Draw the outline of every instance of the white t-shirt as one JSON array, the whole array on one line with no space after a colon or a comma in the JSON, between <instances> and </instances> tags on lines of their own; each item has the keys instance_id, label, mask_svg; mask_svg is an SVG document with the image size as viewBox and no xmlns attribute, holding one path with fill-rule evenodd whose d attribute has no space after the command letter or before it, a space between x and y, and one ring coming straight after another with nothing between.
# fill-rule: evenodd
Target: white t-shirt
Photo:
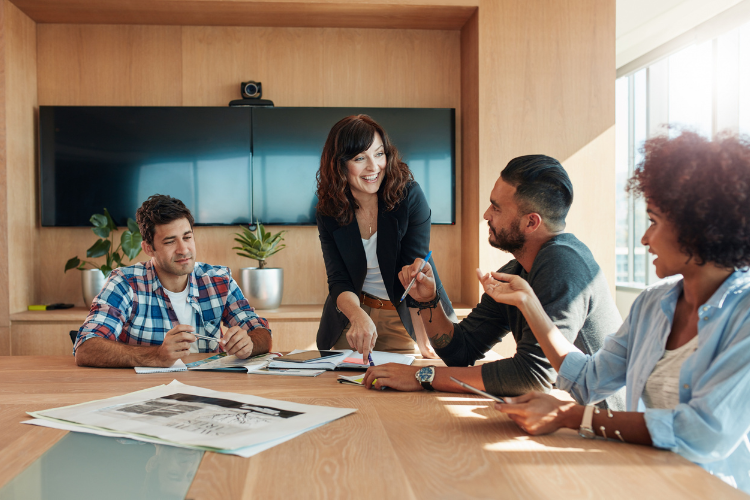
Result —
<instances>
[{"instance_id":1,"label":"white t-shirt","mask_svg":"<svg viewBox=\"0 0 750 500\"><path fill-rule=\"evenodd\" d=\"M196 326L196 320L195 311L188 300L189 282L188 282L184 290L178 293L171 292L165 288L163 289L169 298L178 320L179 324L192 326L195 330ZM199 352L198 348L197 341L190 345L190 352L195 353Z\"/></svg>"},{"instance_id":2,"label":"white t-shirt","mask_svg":"<svg viewBox=\"0 0 750 500\"><path fill-rule=\"evenodd\" d=\"M377 232L371 235L369 240L362 239L363 246L365 251L367 262L367 272L362 291L384 300L390 300L387 293L380 270L377 255Z\"/></svg>"}]
</instances>

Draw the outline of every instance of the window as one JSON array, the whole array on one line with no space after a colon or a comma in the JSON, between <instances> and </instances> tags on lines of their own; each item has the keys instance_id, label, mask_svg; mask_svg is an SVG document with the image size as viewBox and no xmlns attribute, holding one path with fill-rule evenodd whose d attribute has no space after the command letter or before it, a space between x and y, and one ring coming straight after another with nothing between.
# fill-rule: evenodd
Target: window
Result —
<instances>
[{"instance_id":1,"label":"window","mask_svg":"<svg viewBox=\"0 0 750 500\"><path fill-rule=\"evenodd\" d=\"M645 140L656 135L667 133L666 124L671 125L670 134L679 133L679 128L689 128L710 138L723 131L750 135L750 22L713 39L689 46L640 70L616 80L616 281L619 286L647 286L657 281L651 257L640 241L648 223L645 211L645 202L626 193L625 187L635 168L642 160L642 147Z\"/></svg>"}]
</instances>

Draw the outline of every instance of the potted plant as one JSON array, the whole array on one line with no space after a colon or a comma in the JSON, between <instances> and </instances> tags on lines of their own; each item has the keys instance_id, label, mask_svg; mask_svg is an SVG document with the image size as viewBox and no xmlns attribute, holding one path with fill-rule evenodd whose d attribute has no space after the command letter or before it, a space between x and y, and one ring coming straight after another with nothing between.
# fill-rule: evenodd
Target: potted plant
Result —
<instances>
[{"instance_id":1,"label":"potted plant","mask_svg":"<svg viewBox=\"0 0 750 500\"><path fill-rule=\"evenodd\" d=\"M86 258L95 258L106 256L105 263L98 265L89 261L81 260L76 256L68 260L65 266L65 272L74 268L82 271L82 286L85 305L90 305L103 287L106 279L114 268L122 266L124 257L127 256L129 260L135 259L140 252L142 238L137 225L133 219L127 218L127 228L120 237L120 244L115 248L114 243L115 231L118 229L106 208L104 208L104 214L95 214L91 216L90 221L93 226L92 230L99 238L86 252ZM93 269L85 269L87 264L93 267Z\"/></svg>"},{"instance_id":2,"label":"potted plant","mask_svg":"<svg viewBox=\"0 0 750 500\"><path fill-rule=\"evenodd\" d=\"M283 293L283 268L266 268L266 262L268 258L284 249L286 245L282 244L284 231L274 234L267 232L262 224L257 221L255 231L251 231L249 227L241 226L243 233L236 233L235 241L241 245L232 249L238 250L237 255L257 260L259 264L257 268L253 267L244 268L240 270L240 288L251 306L261 309L275 309L280 306Z\"/></svg>"}]
</instances>

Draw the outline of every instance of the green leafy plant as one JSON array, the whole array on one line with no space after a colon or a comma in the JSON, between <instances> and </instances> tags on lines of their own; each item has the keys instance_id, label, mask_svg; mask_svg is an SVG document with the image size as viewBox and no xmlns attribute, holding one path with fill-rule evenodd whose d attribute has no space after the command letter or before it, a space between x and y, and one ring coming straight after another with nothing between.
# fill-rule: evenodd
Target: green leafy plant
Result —
<instances>
[{"instance_id":1,"label":"green leafy plant","mask_svg":"<svg viewBox=\"0 0 750 500\"><path fill-rule=\"evenodd\" d=\"M286 230L274 234L267 232L262 224L256 221L256 227L255 231L251 231L248 227L240 226L244 233L234 233L238 237L234 239L242 246L232 248L236 250L240 250L237 255L253 259L258 260L260 269L264 268L268 258L285 248L286 244L280 244L284 239L282 237Z\"/></svg>"},{"instance_id":2,"label":"green leafy plant","mask_svg":"<svg viewBox=\"0 0 750 500\"><path fill-rule=\"evenodd\" d=\"M131 261L140 253L142 237L137 224L132 218L127 219L127 228L121 236L119 245L115 248L114 243L115 231L118 229L106 208L104 208L104 214L95 214L91 216L90 221L93 226L92 230L99 239L88 249L86 254L87 258L95 258L106 256L106 262L101 266L89 261L80 260L77 256L67 261L65 268L65 272L71 269L84 270L86 263L96 269L100 269L104 275L108 276L112 269L123 266L123 260L126 255Z\"/></svg>"}]
</instances>

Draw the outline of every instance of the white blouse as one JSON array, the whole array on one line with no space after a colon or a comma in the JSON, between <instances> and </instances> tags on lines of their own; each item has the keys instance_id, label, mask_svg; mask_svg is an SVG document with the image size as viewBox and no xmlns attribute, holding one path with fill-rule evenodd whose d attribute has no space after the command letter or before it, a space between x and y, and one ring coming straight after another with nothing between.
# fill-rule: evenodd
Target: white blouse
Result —
<instances>
[{"instance_id":1,"label":"white blouse","mask_svg":"<svg viewBox=\"0 0 750 500\"><path fill-rule=\"evenodd\" d=\"M369 294L384 300L390 300L387 293L380 270L377 255L377 230L368 240L362 239L362 241L367 260L367 273L362 290Z\"/></svg>"},{"instance_id":2,"label":"white blouse","mask_svg":"<svg viewBox=\"0 0 750 500\"><path fill-rule=\"evenodd\" d=\"M672 350L665 350L664 355L657 363L647 381L642 396L646 408L663 409L674 409L679 403L679 382L680 370L683 362L697 349L698 335L682 346Z\"/></svg>"}]
</instances>

